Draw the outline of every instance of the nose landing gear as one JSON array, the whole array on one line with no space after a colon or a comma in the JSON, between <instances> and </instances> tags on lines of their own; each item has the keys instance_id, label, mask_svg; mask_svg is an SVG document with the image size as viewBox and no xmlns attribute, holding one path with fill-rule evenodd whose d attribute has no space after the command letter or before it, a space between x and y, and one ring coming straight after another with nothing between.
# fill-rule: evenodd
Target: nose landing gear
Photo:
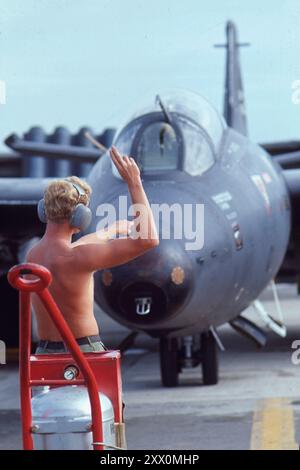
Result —
<instances>
[{"instance_id":1,"label":"nose landing gear","mask_svg":"<svg viewBox=\"0 0 300 470\"><path fill-rule=\"evenodd\" d=\"M193 368L197 366L201 363L202 369L203 385L215 385L218 381L218 357L217 344L214 336L211 331L206 331L197 336L188 336L181 338L172 338L164 337L160 338L160 363L162 384L166 387L174 387L178 385L178 377L183 368Z\"/></svg>"},{"instance_id":2,"label":"nose landing gear","mask_svg":"<svg viewBox=\"0 0 300 470\"><path fill-rule=\"evenodd\" d=\"M170 338L162 337L160 340L160 359L161 375L162 385L166 387L174 387L178 385L178 375L180 371L180 365L178 345L178 338Z\"/></svg>"}]
</instances>

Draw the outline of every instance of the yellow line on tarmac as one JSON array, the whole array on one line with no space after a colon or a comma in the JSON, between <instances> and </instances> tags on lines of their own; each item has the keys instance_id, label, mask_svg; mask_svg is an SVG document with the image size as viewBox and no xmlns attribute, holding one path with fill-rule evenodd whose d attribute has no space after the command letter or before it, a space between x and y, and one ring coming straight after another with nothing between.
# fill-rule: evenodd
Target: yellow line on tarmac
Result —
<instances>
[{"instance_id":1,"label":"yellow line on tarmac","mask_svg":"<svg viewBox=\"0 0 300 470\"><path fill-rule=\"evenodd\" d=\"M295 431L293 409L289 400L285 398L270 398L259 402L253 418L253 422L251 440L251 450L292 450L299 449L299 444L296 443L295 436Z\"/></svg>"}]
</instances>

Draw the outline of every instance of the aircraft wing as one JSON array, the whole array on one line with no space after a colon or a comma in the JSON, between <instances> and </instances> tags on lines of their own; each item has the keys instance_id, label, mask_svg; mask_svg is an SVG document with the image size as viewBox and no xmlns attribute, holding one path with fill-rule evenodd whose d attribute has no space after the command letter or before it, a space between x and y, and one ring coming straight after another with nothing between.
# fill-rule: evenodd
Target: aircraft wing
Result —
<instances>
[{"instance_id":1,"label":"aircraft wing","mask_svg":"<svg viewBox=\"0 0 300 470\"><path fill-rule=\"evenodd\" d=\"M296 140L291 141L284 141L265 143L259 145L264 148L272 157L283 169L287 169L300 168L300 141Z\"/></svg>"},{"instance_id":2,"label":"aircraft wing","mask_svg":"<svg viewBox=\"0 0 300 470\"><path fill-rule=\"evenodd\" d=\"M24 177L20 178L0 178L0 205L14 205L16 204L21 206L28 205L36 204L43 195L44 190L48 183L56 178L28 178Z\"/></svg>"},{"instance_id":3,"label":"aircraft wing","mask_svg":"<svg viewBox=\"0 0 300 470\"><path fill-rule=\"evenodd\" d=\"M300 140L293 140L291 141L282 141L271 143L260 144L272 157L273 160L282 168L284 177L288 186L292 203L293 204L294 200L300 197Z\"/></svg>"},{"instance_id":4,"label":"aircraft wing","mask_svg":"<svg viewBox=\"0 0 300 470\"><path fill-rule=\"evenodd\" d=\"M300 151L300 141L298 140L290 140L288 141L281 141L265 143L258 144L262 147L270 154L273 156L274 155L284 154L293 152L298 151Z\"/></svg>"},{"instance_id":5,"label":"aircraft wing","mask_svg":"<svg viewBox=\"0 0 300 470\"><path fill-rule=\"evenodd\" d=\"M277 277L283 281L297 281L299 293L300 291L300 141L288 141L262 145L272 156L272 158L282 169L283 176L286 182L290 196L292 220L291 234L288 249Z\"/></svg>"},{"instance_id":6,"label":"aircraft wing","mask_svg":"<svg viewBox=\"0 0 300 470\"><path fill-rule=\"evenodd\" d=\"M43 196L44 189L53 178L8 178L4 177L0 179L0 218L1 222L0 235L0 242L6 239L13 240L19 240L31 238L35 236L39 236L43 231L43 224L38 220L37 213L37 203Z\"/></svg>"},{"instance_id":7,"label":"aircraft wing","mask_svg":"<svg viewBox=\"0 0 300 470\"><path fill-rule=\"evenodd\" d=\"M284 177L286 181L289 191L292 203L293 204L295 204L298 198L300 198L300 168L296 168L292 169L285 169L283 172ZM298 208L300 213L300 205Z\"/></svg>"}]
</instances>

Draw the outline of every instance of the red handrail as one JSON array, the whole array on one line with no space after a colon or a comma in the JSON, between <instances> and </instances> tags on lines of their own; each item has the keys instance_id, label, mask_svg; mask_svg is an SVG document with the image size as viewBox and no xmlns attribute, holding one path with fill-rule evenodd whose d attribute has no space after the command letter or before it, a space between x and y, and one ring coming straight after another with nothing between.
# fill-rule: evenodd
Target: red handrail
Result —
<instances>
[{"instance_id":1,"label":"red handrail","mask_svg":"<svg viewBox=\"0 0 300 470\"><path fill-rule=\"evenodd\" d=\"M20 291L20 302L19 306L20 314L19 330L20 340L20 350L19 354L20 362L20 388L23 446L25 450L33 450L33 442L31 430L32 424L31 394L29 389L34 385L31 383L30 368L31 323L31 293L33 292L37 294L41 300L46 310L72 355L81 372L88 390L91 408L93 443L94 450L103 450L103 441L102 414L97 383L93 372L87 360L78 345L69 327L48 289L52 281L52 276L48 269L40 265L32 263L24 263L12 267L8 273L8 281L12 286ZM21 276L28 275L33 275L38 279L26 279ZM51 385L45 379L43 385ZM68 380L64 385L69 385Z\"/></svg>"}]
</instances>

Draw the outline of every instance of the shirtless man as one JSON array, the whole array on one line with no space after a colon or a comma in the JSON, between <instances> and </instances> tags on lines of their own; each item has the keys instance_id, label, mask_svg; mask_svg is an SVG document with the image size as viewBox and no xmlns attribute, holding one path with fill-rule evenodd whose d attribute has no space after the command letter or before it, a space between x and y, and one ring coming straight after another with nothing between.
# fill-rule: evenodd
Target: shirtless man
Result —
<instances>
[{"instance_id":1,"label":"shirtless man","mask_svg":"<svg viewBox=\"0 0 300 470\"><path fill-rule=\"evenodd\" d=\"M72 235L80 231L69 224L70 217L77 204L82 203L88 206L91 189L85 182L76 177L71 177L64 180L57 180L49 184L45 191L44 199L47 224L44 236L29 252L26 261L43 265L48 268L52 275L53 279L49 289L72 331L82 351L87 352L94 352L106 349L100 339L98 327L93 310L94 288L93 275L95 271L111 267L125 263L139 256L148 250L158 245L159 241L151 209L146 195L143 188L138 167L133 159L127 156L122 157L116 148L112 147L110 155L113 162L122 177L127 184L133 204L142 204L144 209L142 222L147 228L147 237L128 237L130 227L132 223L125 221L118 222L104 231L88 234L72 244ZM37 321L38 335L40 339L36 354L60 353L66 352L65 346L57 330L49 318L37 295L33 294L32 299ZM127 236L126 238L110 239L111 233L116 231ZM76 184L84 190L84 194L80 196ZM140 218L140 214L135 212L135 222Z\"/></svg>"}]
</instances>

